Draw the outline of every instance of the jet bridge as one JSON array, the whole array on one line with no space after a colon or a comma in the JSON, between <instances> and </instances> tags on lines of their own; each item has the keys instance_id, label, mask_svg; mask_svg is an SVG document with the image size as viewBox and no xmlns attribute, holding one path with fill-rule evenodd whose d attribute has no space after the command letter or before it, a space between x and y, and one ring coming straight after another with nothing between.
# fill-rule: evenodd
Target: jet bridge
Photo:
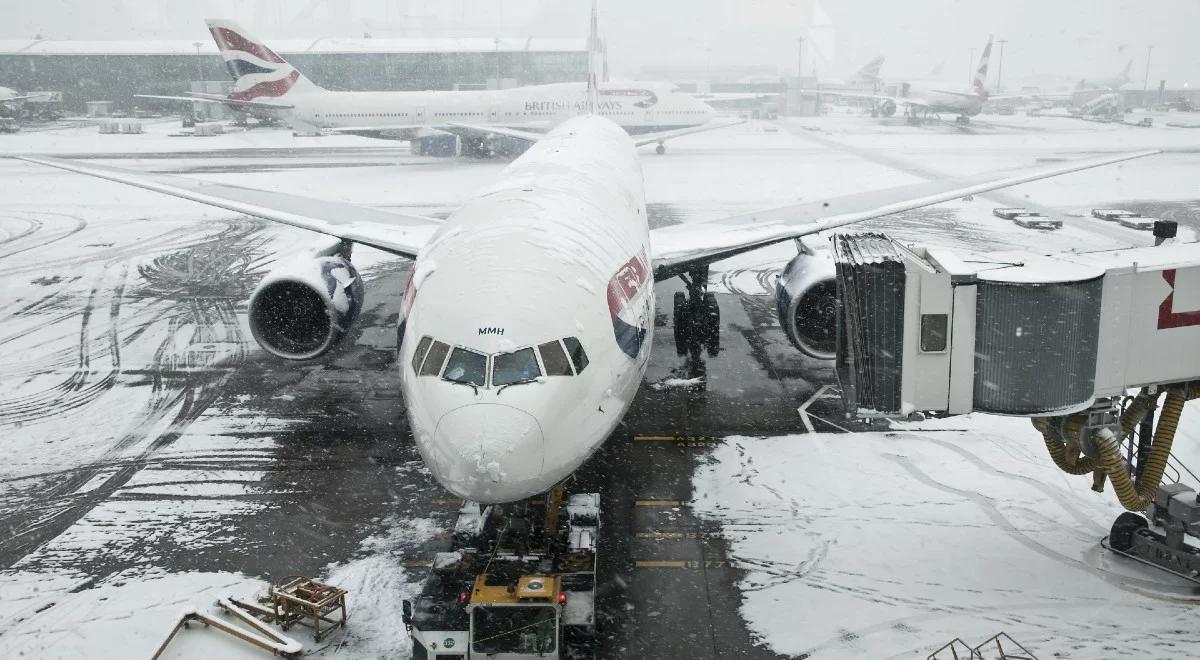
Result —
<instances>
[{"instance_id":1,"label":"jet bridge","mask_svg":"<svg viewBox=\"0 0 1200 660\"><path fill-rule=\"evenodd\" d=\"M1112 549L1200 582L1200 481L1169 452L1185 401L1200 397L1200 244L1166 243L1152 247L1047 256L1020 252L968 255L942 249L908 246L876 232L833 237L838 307L836 367L848 416L863 418L898 418L925 415L945 416L977 412L1030 417L1055 464L1069 474L1093 476L1093 490L1101 491L1109 480L1121 503L1131 512L1118 519L1107 542ZM1173 223L1160 223L1155 236L1174 237Z\"/></svg>"}]
</instances>

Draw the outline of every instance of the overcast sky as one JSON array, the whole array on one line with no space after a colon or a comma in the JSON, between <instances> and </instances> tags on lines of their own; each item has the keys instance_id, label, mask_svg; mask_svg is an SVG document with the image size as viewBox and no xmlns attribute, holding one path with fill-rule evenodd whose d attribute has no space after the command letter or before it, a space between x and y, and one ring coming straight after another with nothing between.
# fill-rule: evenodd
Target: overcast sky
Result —
<instances>
[{"instance_id":1,"label":"overcast sky","mask_svg":"<svg viewBox=\"0 0 1200 660\"><path fill-rule=\"evenodd\" d=\"M989 33L1008 40L1004 56L1004 75L1007 82L1035 73L1080 77L1112 76L1132 58L1134 80L1142 82L1148 45L1155 45L1150 72L1152 83L1165 77L1171 85L1200 84L1200 0L827 0L815 11L814 0L601 0L602 28L608 39L614 72L631 76L646 64L733 65L770 65L782 73L796 70L796 37L809 37L818 47L806 57L806 70L818 62L823 74L850 72L878 53L889 56L883 74L890 79L921 77L943 62L943 79L966 81L971 48L978 54ZM261 37L384 36L584 36L588 0L190 0L0 0L0 39L30 38L37 34L55 38L100 39L207 39L202 17L233 17Z\"/></svg>"}]
</instances>

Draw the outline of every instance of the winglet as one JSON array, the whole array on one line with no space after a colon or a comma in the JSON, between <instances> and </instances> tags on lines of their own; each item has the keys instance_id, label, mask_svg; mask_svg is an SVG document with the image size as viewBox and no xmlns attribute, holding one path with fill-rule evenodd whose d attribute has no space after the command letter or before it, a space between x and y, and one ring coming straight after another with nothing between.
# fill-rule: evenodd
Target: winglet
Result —
<instances>
[{"instance_id":1,"label":"winglet","mask_svg":"<svg viewBox=\"0 0 1200 660\"><path fill-rule=\"evenodd\" d=\"M597 71L603 61L603 56L600 52L600 42L598 28L598 0L592 0L591 7L590 29L588 41L588 68L587 91L587 110L589 114L595 114L598 108L598 76Z\"/></svg>"}]
</instances>

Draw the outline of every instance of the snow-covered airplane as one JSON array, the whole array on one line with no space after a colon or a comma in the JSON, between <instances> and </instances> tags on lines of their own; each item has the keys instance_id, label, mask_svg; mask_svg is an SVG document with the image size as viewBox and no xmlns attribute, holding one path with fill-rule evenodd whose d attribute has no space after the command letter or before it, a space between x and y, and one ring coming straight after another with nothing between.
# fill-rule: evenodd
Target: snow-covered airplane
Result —
<instances>
[{"instance_id":1,"label":"snow-covered airplane","mask_svg":"<svg viewBox=\"0 0 1200 660\"><path fill-rule=\"evenodd\" d=\"M265 277L252 295L247 309L252 334L265 350L284 359L308 360L326 353L350 332L363 303L364 285L351 261L351 245L358 243L416 260L401 303L398 366L408 419L419 451L437 480L453 494L480 503L510 502L546 492L573 473L612 433L635 397L648 364L655 324L655 282L679 276L689 285L674 301L677 340L710 343L719 335L719 309L707 286L709 264L739 253L862 221L1013 185L1155 153L1129 153L1006 173L991 173L819 200L713 220L649 229L642 173L634 140L612 120L594 111L556 126L501 172L497 180L443 220L169 175L156 175L62 159L23 157L28 161L99 177L318 232L337 239L330 247L299 257ZM784 326L804 351L829 335L830 262L802 251L788 267ZM593 66L587 87L587 108L596 109L600 98Z\"/></svg>"},{"instance_id":2,"label":"snow-covered airplane","mask_svg":"<svg viewBox=\"0 0 1200 660\"><path fill-rule=\"evenodd\" d=\"M822 94L873 101L879 112L885 116L892 116L898 108L904 107L906 116L915 119L923 115L946 113L955 114L961 123L980 113L985 102L991 98L986 86L992 43L990 36L982 53L970 88L960 87L950 83L913 81L897 83L894 94L862 93L822 90L803 90L807 93Z\"/></svg>"},{"instance_id":3,"label":"snow-covered airplane","mask_svg":"<svg viewBox=\"0 0 1200 660\"><path fill-rule=\"evenodd\" d=\"M0 109L14 111L17 103L38 96L35 94L27 94L23 95L10 88L4 87L0 87Z\"/></svg>"},{"instance_id":4,"label":"snow-covered airplane","mask_svg":"<svg viewBox=\"0 0 1200 660\"><path fill-rule=\"evenodd\" d=\"M488 135L490 125L545 130L586 111L586 84L570 82L525 86L502 90L348 92L329 91L315 84L262 42L232 21L211 19L206 22L236 84L230 95L198 94L187 96L138 95L143 98L223 103L244 112L283 117L303 128L391 139L411 140L443 132ZM657 152L664 153L666 140L683 135L721 128L740 122L714 122L717 113L708 105L666 82L601 82L597 112L615 122L636 138L637 145L657 144Z\"/></svg>"},{"instance_id":5,"label":"snow-covered airplane","mask_svg":"<svg viewBox=\"0 0 1200 660\"><path fill-rule=\"evenodd\" d=\"M1091 80L1087 79L1081 80L1079 84L1079 89L1100 89L1119 90L1131 81L1130 73L1133 61L1134 60L1130 59L1121 73L1108 78L1103 78Z\"/></svg>"}]
</instances>

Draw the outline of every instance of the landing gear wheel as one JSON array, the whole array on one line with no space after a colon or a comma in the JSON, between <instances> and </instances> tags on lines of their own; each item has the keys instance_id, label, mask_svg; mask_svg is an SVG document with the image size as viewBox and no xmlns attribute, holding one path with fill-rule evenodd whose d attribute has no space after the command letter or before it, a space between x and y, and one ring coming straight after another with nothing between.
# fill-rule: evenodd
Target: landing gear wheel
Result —
<instances>
[{"instance_id":1,"label":"landing gear wheel","mask_svg":"<svg viewBox=\"0 0 1200 660\"><path fill-rule=\"evenodd\" d=\"M673 302L673 325L674 337L677 354L681 356L687 354L691 336L686 293L682 292L675 292Z\"/></svg>"},{"instance_id":2,"label":"landing gear wheel","mask_svg":"<svg viewBox=\"0 0 1200 660\"><path fill-rule=\"evenodd\" d=\"M709 292L704 294L703 301L702 317L704 341L709 357L716 357L720 350L720 310L714 293Z\"/></svg>"},{"instance_id":3,"label":"landing gear wheel","mask_svg":"<svg viewBox=\"0 0 1200 660\"><path fill-rule=\"evenodd\" d=\"M1133 545L1133 538L1138 531L1148 528L1148 523L1144 517L1132 512L1123 512L1114 522L1110 531L1109 542L1110 547L1116 551L1128 553L1132 551Z\"/></svg>"},{"instance_id":4,"label":"landing gear wheel","mask_svg":"<svg viewBox=\"0 0 1200 660\"><path fill-rule=\"evenodd\" d=\"M656 148L656 154L661 155L665 154L666 150L665 145L661 143L659 143Z\"/></svg>"}]
</instances>

